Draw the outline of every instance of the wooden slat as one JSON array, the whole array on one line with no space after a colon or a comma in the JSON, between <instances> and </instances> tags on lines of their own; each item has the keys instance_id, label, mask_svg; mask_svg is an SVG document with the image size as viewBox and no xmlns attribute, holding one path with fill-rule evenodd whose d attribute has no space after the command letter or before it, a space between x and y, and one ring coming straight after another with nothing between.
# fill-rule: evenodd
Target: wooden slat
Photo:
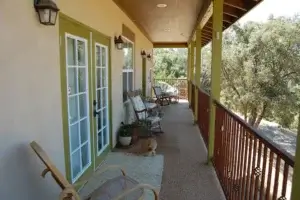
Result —
<instances>
[{"instance_id":1,"label":"wooden slat","mask_svg":"<svg viewBox=\"0 0 300 200\"><path fill-rule=\"evenodd\" d=\"M225 1L224 4L224 5L228 6L239 9L243 11L247 11L248 10L244 8L239 6Z\"/></svg>"}]
</instances>

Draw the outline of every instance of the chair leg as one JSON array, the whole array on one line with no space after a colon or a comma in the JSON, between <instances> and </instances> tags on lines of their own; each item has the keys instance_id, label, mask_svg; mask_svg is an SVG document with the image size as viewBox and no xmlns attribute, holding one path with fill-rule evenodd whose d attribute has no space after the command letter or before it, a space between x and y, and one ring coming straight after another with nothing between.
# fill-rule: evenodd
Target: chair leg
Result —
<instances>
[{"instance_id":1,"label":"chair leg","mask_svg":"<svg viewBox=\"0 0 300 200\"><path fill-rule=\"evenodd\" d=\"M160 133L164 133L164 131L162 129L161 124L162 123L158 122L160 131Z\"/></svg>"}]
</instances>

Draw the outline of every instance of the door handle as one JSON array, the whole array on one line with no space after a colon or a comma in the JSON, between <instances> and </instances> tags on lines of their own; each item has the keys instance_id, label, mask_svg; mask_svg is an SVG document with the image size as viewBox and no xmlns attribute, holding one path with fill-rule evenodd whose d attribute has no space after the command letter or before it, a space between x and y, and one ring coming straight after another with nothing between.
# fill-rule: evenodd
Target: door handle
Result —
<instances>
[{"instance_id":1,"label":"door handle","mask_svg":"<svg viewBox=\"0 0 300 200\"><path fill-rule=\"evenodd\" d=\"M95 99L93 102L93 107L94 105L93 110L93 116L95 117L101 113L96 111L96 107L97 103Z\"/></svg>"},{"instance_id":2,"label":"door handle","mask_svg":"<svg viewBox=\"0 0 300 200\"><path fill-rule=\"evenodd\" d=\"M94 118L95 117L101 113L99 112L97 112L94 108L93 116L94 114Z\"/></svg>"}]
</instances>

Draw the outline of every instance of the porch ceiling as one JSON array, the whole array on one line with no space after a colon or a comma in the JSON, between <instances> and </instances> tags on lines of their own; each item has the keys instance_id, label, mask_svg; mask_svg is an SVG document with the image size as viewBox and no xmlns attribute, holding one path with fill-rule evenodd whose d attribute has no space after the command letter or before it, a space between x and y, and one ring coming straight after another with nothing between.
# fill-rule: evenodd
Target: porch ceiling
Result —
<instances>
[{"instance_id":1,"label":"porch ceiling","mask_svg":"<svg viewBox=\"0 0 300 200\"><path fill-rule=\"evenodd\" d=\"M210 42L212 37L212 22L211 13L208 11L211 6L211 0L152 0L148 1L140 0L113 0L131 19L149 39L154 43L154 47L157 46L161 47L176 46L181 47L187 44L191 39L194 33L197 28L203 28L203 40L202 44L203 46ZM223 30L227 28L263 0L224 0ZM158 9L157 4L166 4L168 7Z\"/></svg>"}]
</instances>

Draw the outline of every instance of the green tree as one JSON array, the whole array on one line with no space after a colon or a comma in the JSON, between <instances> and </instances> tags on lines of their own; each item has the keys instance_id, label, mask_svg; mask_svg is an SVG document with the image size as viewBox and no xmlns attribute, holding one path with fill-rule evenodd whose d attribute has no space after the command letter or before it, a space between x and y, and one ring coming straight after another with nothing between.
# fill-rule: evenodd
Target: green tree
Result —
<instances>
[{"instance_id":1,"label":"green tree","mask_svg":"<svg viewBox=\"0 0 300 200\"><path fill-rule=\"evenodd\" d=\"M167 78L186 78L187 74L187 49L184 48L172 49L157 48L159 49L154 49L155 64L154 69L154 76L156 79Z\"/></svg>"},{"instance_id":2,"label":"green tree","mask_svg":"<svg viewBox=\"0 0 300 200\"><path fill-rule=\"evenodd\" d=\"M299 81L300 69L300 50L299 46L300 38L299 19L296 17L292 19L283 18L271 19L263 24L250 22L243 26L235 25L224 35L224 39L222 75L223 84L222 85L222 98L229 107L237 111L242 112L246 120L256 128L264 117L280 118L281 122L288 126L289 119L293 119L294 114L288 111L293 109L297 101L296 94L293 90ZM285 115L282 109L286 111Z\"/></svg>"}]
</instances>

